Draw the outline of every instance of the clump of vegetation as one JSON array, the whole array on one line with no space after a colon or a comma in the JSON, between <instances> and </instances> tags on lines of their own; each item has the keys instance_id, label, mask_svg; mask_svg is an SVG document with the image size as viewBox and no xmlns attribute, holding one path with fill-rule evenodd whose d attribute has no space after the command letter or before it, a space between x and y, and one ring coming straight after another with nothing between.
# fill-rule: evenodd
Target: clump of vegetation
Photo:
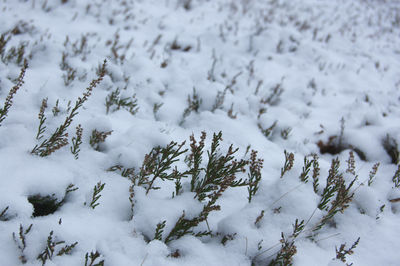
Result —
<instances>
[{"instance_id":1,"label":"clump of vegetation","mask_svg":"<svg viewBox=\"0 0 400 266\"><path fill-rule=\"evenodd\" d=\"M337 247L335 248L336 252L336 259L340 260L341 261L347 265L351 265L353 264L348 264L346 263L347 258L346 257L347 255L351 255L354 253L354 249L356 248L359 243L360 239L360 236L352 245L350 248L346 249L346 244L341 244L341 245L338 250Z\"/></svg>"},{"instance_id":2,"label":"clump of vegetation","mask_svg":"<svg viewBox=\"0 0 400 266\"><path fill-rule=\"evenodd\" d=\"M70 112L65 119L63 124L60 125L49 138L44 139L40 144L35 145L31 152L33 154L45 157L65 146L68 145L68 136L67 129L71 124L74 117L78 114L78 110L82 107L84 102L86 102L91 94L93 89L101 82L105 74L106 61L104 61L99 74L98 78L93 80L87 88L83 96L78 98L75 103L75 106L71 108ZM44 132L43 124L45 119L44 114L41 107L39 115L39 120L40 120L38 132L37 139L42 139Z\"/></svg>"},{"instance_id":3,"label":"clump of vegetation","mask_svg":"<svg viewBox=\"0 0 400 266\"><path fill-rule=\"evenodd\" d=\"M196 139L193 134L190 138L190 149L184 149L185 141L180 144L172 142L164 148L160 147L153 148L150 153L146 155L139 171L136 173L133 168L125 168L119 165L113 166L108 170L115 171L120 171L122 175L128 178L132 181L131 196L132 209L134 205L133 195L135 186L141 186L145 188L146 194L153 190L160 189L154 185L157 179L164 181L174 181L175 185L175 191L172 196L178 196L185 192L182 183L185 178L189 178L190 192L194 192L194 198L203 203L203 209L199 214L192 218L187 218L184 210L172 229L168 234L164 234L164 229L167 221L163 221L158 224L155 232L154 239L162 240L166 243L180 238L185 235L193 235L197 237L213 234L210 228L204 231L196 231L195 229L201 222L207 222L208 217L211 212L221 210L217 201L228 188L247 186L249 193L249 202L257 192L261 178L261 172L263 160L257 158L257 152L252 150L250 160L236 159L235 156L238 150L230 146L225 154L221 154L219 147L222 140L222 132L213 135L210 149L205 154L205 145L206 133L202 132L199 143ZM188 168L183 171L178 170L176 163L180 161L182 156ZM244 174L247 172L247 178L236 178L239 173Z\"/></svg>"},{"instance_id":4,"label":"clump of vegetation","mask_svg":"<svg viewBox=\"0 0 400 266\"><path fill-rule=\"evenodd\" d=\"M312 230L314 233L319 230L339 212L343 213L346 208L348 207L354 196L354 192L349 192L357 178L357 176L346 186L343 176L339 171L340 162L338 158L332 160L331 166L327 180L326 185L322 193L320 203L319 201L318 207L319 209L327 212L314 227Z\"/></svg>"},{"instance_id":5,"label":"clump of vegetation","mask_svg":"<svg viewBox=\"0 0 400 266\"><path fill-rule=\"evenodd\" d=\"M85 258L85 266L104 266L104 260L101 260L97 262L95 261L101 257L101 254L97 251L94 252L86 253Z\"/></svg>"},{"instance_id":6,"label":"clump of vegetation","mask_svg":"<svg viewBox=\"0 0 400 266\"><path fill-rule=\"evenodd\" d=\"M100 144L104 142L108 136L112 134L112 131L97 131L95 128L92 132L92 135L90 136L90 140L89 142L92 148L96 150L96 151L100 151Z\"/></svg>"},{"instance_id":7,"label":"clump of vegetation","mask_svg":"<svg viewBox=\"0 0 400 266\"><path fill-rule=\"evenodd\" d=\"M46 264L47 260L52 260L53 257L55 253L57 255L55 256L69 255L78 243L78 242L68 245L66 245L60 249L56 253L56 247L60 245L65 244L65 241L56 241L53 237L53 231L51 231L47 239L46 246L42 252L38 255L37 260L39 260L42 262L42 266Z\"/></svg>"},{"instance_id":8,"label":"clump of vegetation","mask_svg":"<svg viewBox=\"0 0 400 266\"><path fill-rule=\"evenodd\" d=\"M297 249L295 245L295 240L302 231L303 231L304 227L304 220L300 222L296 219L295 223L293 226L293 233L288 237L290 238L285 238L284 234L282 232L280 241L281 245L281 249L278 252L275 258L269 264L269 266L286 265L291 266L289 265L293 265L293 256L297 253Z\"/></svg>"},{"instance_id":9,"label":"clump of vegetation","mask_svg":"<svg viewBox=\"0 0 400 266\"><path fill-rule=\"evenodd\" d=\"M291 170L294 164L294 154L292 153L288 153L285 149L284 151L285 157L285 161L284 166L285 167L281 168L281 177L280 175L281 179L287 172Z\"/></svg>"},{"instance_id":10,"label":"clump of vegetation","mask_svg":"<svg viewBox=\"0 0 400 266\"><path fill-rule=\"evenodd\" d=\"M110 112L114 112L121 109L127 110L129 112L133 115L135 115L138 111L139 110L136 97L134 94L132 97L121 97L121 92L118 87L116 90L111 92L108 96L107 95L105 106L106 104L106 111L107 115Z\"/></svg>"}]
</instances>

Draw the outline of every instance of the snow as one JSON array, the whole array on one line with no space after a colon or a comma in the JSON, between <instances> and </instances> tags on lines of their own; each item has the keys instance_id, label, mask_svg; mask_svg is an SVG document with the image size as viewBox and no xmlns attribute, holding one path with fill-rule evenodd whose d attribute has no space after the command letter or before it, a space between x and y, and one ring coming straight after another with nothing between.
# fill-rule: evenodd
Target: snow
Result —
<instances>
[{"instance_id":1,"label":"snow","mask_svg":"<svg viewBox=\"0 0 400 266\"><path fill-rule=\"evenodd\" d=\"M66 242L56 247L56 253L45 265L85 265L85 254L98 251L105 265L250 265L265 265L275 258L280 248L281 231L289 238L296 218L306 222L305 228L295 240L297 251L293 258L294 265L344 265L336 256L335 248L345 243L348 249L360 236L360 241L352 255L347 255L347 262L356 265L398 265L400 260L400 200L400 191L391 180L397 169L384 144L388 135L397 150L400 142L400 74L400 3L396 0L334 0L240 0L112 0L23 1L0 0L0 34L11 37L0 57L0 104L4 102L19 75L22 64L15 56L7 57L13 47L25 46L24 56L29 64L22 86L15 95L6 118L0 125L0 214L7 206L6 221L0 220L1 265L22 265L21 252L13 238L13 232L20 246L19 228L33 227L26 235L25 265L42 265L37 257L45 248L50 231L54 231L54 240ZM183 193L175 196L175 181L155 181L161 189L146 191L145 187L135 185L133 213L130 199L132 182L117 171L109 171L110 167L118 165L139 171L145 156L156 146L164 147L172 141L185 142L188 150L192 133L198 141L202 131L206 132L205 149L209 149L213 134L222 131L220 153L225 154L230 144L240 149L235 155L237 159L248 159L250 150L257 150L264 163L259 190L249 204L247 187L228 188L216 202L222 210L211 212L206 222L202 221L193 231L197 232L210 229L215 235L199 237L187 235L167 243L153 238L158 224L166 220L163 241L184 211L187 220L196 217L204 206L190 190L190 178L182 178ZM338 213L314 236L312 230L327 212L317 208L332 160L337 157L341 161L340 169L347 185L358 176L351 190L355 196L346 211ZM31 154L32 148L48 137L63 123L71 108L89 85L105 58L107 60L106 75L80 109L67 130L69 144L46 157ZM34 195L51 195L63 204L55 213L33 218L34 207L27 199ZM307 184L300 181L304 157L311 159L311 154L318 154L320 167L319 194L314 193L311 174ZM106 112L106 98L118 88L122 99L135 96L139 110L135 115L123 108ZM39 109L44 98L48 99L44 137L37 141ZM338 154L321 153L318 143L327 144L333 135L343 146ZM79 158L75 159L69 150L79 123L83 129ZM100 132L112 132L96 151L89 143L94 129ZM295 154L294 167L281 178L281 169L284 164L284 150ZM198 110L182 116L195 91L201 101ZM97 182L105 183L96 208L89 207ZM346 172L350 149L355 149L355 175ZM55 256L61 247L79 242L69 255ZM372 184L368 186L370 171L377 161L380 165ZM187 168L182 155L176 167L183 171ZM65 189L71 184L79 189L65 195ZM283 92L270 98L278 83ZM68 67L76 71L72 80L68 80ZM262 133L277 121L269 136ZM217 98L223 96L220 106L215 107ZM222 245L223 236L233 237ZM265 216L255 224L262 210ZM52 114L57 102L59 113ZM247 178L247 174L240 173L237 178ZM284 137L282 132L289 129L288 137Z\"/></svg>"}]
</instances>

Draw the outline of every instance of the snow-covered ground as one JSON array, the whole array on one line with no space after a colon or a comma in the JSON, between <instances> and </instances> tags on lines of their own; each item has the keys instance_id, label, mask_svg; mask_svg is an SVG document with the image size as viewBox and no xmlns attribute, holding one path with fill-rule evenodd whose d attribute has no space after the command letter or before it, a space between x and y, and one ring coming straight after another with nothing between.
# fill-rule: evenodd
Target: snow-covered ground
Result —
<instances>
[{"instance_id":1,"label":"snow-covered ground","mask_svg":"<svg viewBox=\"0 0 400 266\"><path fill-rule=\"evenodd\" d=\"M342 265L339 255L347 252L346 263L357 265L400 265L400 170L396 175L400 137L400 2L396 0L189 0L0 0L0 187L0 265L103 265L196 265L289 265ZM213 135L222 132L222 139L215 155L230 167L250 159L252 149L264 160L258 189L249 203L249 165L225 176L229 187L224 191L222 182L210 187L204 200L193 186L190 159L194 144L191 135L199 142L203 130L206 134L199 181L206 179ZM139 181L144 176L150 180L157 175L143 165L156 151L145 157L155 147L167 148L171 141L184 144L180 151L190 149L177 157L169 169L162 170L163 159L160 154L153 162L168 179L156 178L154 184ZM23 84L6 99L24 67L24 58L28 62ZM294 164L282 175L285 159L294 153ZM237 149L234 162L225 157L230 145ZM173 230L185 223L196 222L180 235ZM309 163L308 183L301 180L306 158ZM330 198L323 194L336 185L349 189L343 192L334 189ZM236 187L227 180L233 175L245 185ZM338 157L341 165L337 174L330 167ZM293 232L296 219L304 225ZM349 198L338 204L338 193ZM88 85L103 75L97 86ZM62 130L56 139L53 134L57 128ZM286 255L291 259L279 261L280 255ZM333 184L327 183L328 176L334 176ZM324 198L328 200L324 208L320 206ZM359 244L350 249L359 237ZM105 70L100 72L106 58ZM221 171L214 178L224 176Z\"/></svg>"}]
</instances>

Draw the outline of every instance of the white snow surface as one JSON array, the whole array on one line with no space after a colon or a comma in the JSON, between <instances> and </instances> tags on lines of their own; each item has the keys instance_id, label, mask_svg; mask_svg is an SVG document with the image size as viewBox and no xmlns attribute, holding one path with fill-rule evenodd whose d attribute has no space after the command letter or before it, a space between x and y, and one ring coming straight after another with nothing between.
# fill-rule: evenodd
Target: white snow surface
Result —
<instances>
[{"instance_id":1,"label":"white snow surface","mask_svg":"<svg viewBox=\"0 0 400 266\"><path fill-rule=\"evenodd\" d=\"M29 60L23 85L15 95L7 116L0 126L0 212L9 207L0 223L0 265L22 265L22 254L28 265L43 265L37 257L46 247L47 238L52 230L55 241L66 241L55 247L55 253L44 265L85 265L85 254L98 251L105 265L268 265L280 249L281 232L290 237L296 219L306 221L305 229L295 240L297 251L292 260L294 265L344 265L336 256L336 248L345 243L348 249L360 236L360 241L352 255L346 255L347 262L356 265L400 265L400 200L400 190L392 180L397 168L383 145L388 135L394 148L400 141L400 2L396 0L53 0L0 0L0 34L9 38L0 61L0 102L2 106L22 67L16 56L5 58L14 47L25 46L24 56ZM221 210L211 212L207 220L192 229L196 232L210 229L214 236L196 237L191 234L167 243L154 239L157 224L166 220L163 241L184 211L187 218L197 217L203 205L190 190L190 177L182 179L183 193L173 197L174 181L157 181L158 190L151 190L147 195L144 187L135 186L133 211L129 200L131 181L117 172L107 171L114 165L135 168L137 174L145 156L155 146L164 147L172 141L189 144L192 133L198 141L202 131L207 133L205 148L209 149L213 133L222 132L221 154L231 145L240 149L235 155L238 159L249 158L246 148L257 150L264 163L259 190L249 204L247 187L228 188L218 200ZM346 171L350 149L355 149L356 180L351 190L355 195L348 208L338 214L311 238L311 230L327 212L317 208L332 159L339 157L346 185L355 177ZM85 91L105 58L107 74L74 118L67 131L70 143L46 157L30 154L33 147L52 134L68 114L68 109ZM34 208L27 198L34 195L52 195L61 201L69 183L79 189L68 194L63 205L51 215L33 217ZM312 177L307 184L300 181L304 157L311 159L311 154L318 154L320 167L319 194L313 191ZM123 108L106 110L106 98L118 88L123 99L135 96L139 110L134 114ZM318 143L327 143L331 136L337 136L345 148L337 154L321 153ZM40 141L36 139L39 123L38 114L43 98L48 98L44 135ZM112 132L96 151L89 143L93 129ZM77 161L70 150L76 127L80 124L84 131ZM284 150L295 154L294 167L281 178L281 169L284 164ZM105 184L96 208L89 207L94 187L99 181ZM198 110L183 116L194 90L201 100ZM74 80L66 81L67 70L62 70L63 53L68 65L76 71ZM33 228L26 235L26 248L21 254L20 225L26 230L31 223ZM61 246L78 242L69 255L55 256ZM381 164L372 184L368 185L369 172L377 161ZM268 137L260 130L269 128L276 120L276 125ZM283 92L268 100L277 84ZM177 164L178 169L185 169L184 155ZM226 234L234 237L223 244L221 240ZM59 114L54 115L52 111L58 101ZM263 209L264 217L254 224ZM224 100L215 108L218 97Z\"/></svg>"}]
</instances>

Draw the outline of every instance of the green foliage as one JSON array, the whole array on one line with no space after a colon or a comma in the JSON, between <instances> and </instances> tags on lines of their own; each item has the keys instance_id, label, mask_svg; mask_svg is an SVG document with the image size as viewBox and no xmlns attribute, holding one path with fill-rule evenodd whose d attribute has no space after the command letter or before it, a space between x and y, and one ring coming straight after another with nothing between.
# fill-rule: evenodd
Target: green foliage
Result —
<instances>
[{"instance_id":1,"label":"green foliage","mask_svg":"<svg viewBox=\"0 0 400 266\"><path fill-rule=\"evenodd\" d=\"M327 180L327 184L323 191L318 207L321 210L328 211L315 226L312 230L314 233L321 229L326 223L334 217L336 213L341 212L342 214L349 205L353 198L354 193L349 192L357 178L356 176L346 188L345 182L342 175L339 171L340 162L338 158L332 160L331 166Z\"/></svg>"},{"instance_id":2,"label":"green foliage","mask_svg":"<svg viewBox=\"0 0 400 266\"><path fill-rule=\"evenodd\" d=\"M46 98L42 100L42 102L38 116L39 122L38 133L37 131L36 139L39 140L42 138L45 131L46 127L44 124L46 120L45 113L44 115L45 110L47 107L47 98Z\"/></svg>"},{"instance_id":3,"label":"green foliage","mask_svg":"<svg viewBox=\"0 0 400 266\"><path fill-rule=\"evenodd\" d=\"M398 188L400 187L400 165L398 165L398 167L393 177L392 176L392 180L393 182L395 187Z\"/></svg>"},{"instance_id":4,"label":"green foliage","mask_svg":"<svg viewBox=\"0 0 400 266\"><path fill-rule=\"evenodd\" d=\"M211 229L203 231L196 231L195 228L202 222L207 222L208 217L211 212L220 210L220 206L216 203L225 190L231 187L245 186L249 186L250 197L253 197L258 189L259 182L261 179L261 171L263 160L257 158L257 151L252 151L250 160L239 160L235 159L235 154L239 150L230 145L226 154L221 154L219 147L222 140L222 133L214 134L210 149L205 156L204 152L206 133L202 132L199 143L196 140L193 134L190 138L190 150L184 149L185 141L180 144L172 142L164 148L158 147L153 148L150 153L146 155L139 172L137 174L133 168L125 168L119 165L115 165L108 170L113 171L120 171L122 176L129 178L132 182L130 189L130 200L133 209L135 203L134 196L134 186L143 186L148 194L150 190L160 189L154 185L156 179L175 181L175 191L173 196L177 196L184 192L182 182L183 178L190 177L190 191L195 193L194 198L204 203L202 211L198 214L191 218L187 218L184 210L172 229L164 239L165 243L178 239L185 235L192 235L199 237L212 234ZM188 167L186 171L178 171L176 164L186 152L185 161ZM155 239L161 240L166 221L158 224L156 230ZM237 173L245 173L247 164L249 167L248 179L236 179ZM206 161L203 165L203 157L208 157Z\"/></svg>"},{"instance_id":5,"label":"green foliage","mask_svg":"<svg viewBox=\"0 0 400 266\"><path fill-rule=\"evenodd\" d=\"M261 159L257 159L257 151L252 150L250 157L249 165L248 182L248 197L249 203L250 203L253 197L257 192L259 188L259 181L260 183L262 177L261 172L261 170L263 166L263 160Z\"/></svg>"},{"instance_id":6,"label":"green foliage","mask_svg":"<svg viewBox=\"0 0 400 266\"><path fill-rule=\"evenodd\" d=\"M212 197L212 194L228 180L232 178L232 182L228 185L233 187L238 186L244 186L248 185L248 181L240 179L236 181L235 178L237 173L241 172L245 172L245 167L249 162L244 160L237 161L234 156L238 149L234 149L232 144L228 149L226 155L221 155L218 148L222 139L222 131L217 134L214 133L210 151L207 151L208 158L208 162L206 167L202 169L205 173L203 178L192 181L194 185L192 192L195 192L199 201L203 200L207 197Z\"/></svg>"},{"instance_id":7,"label":"green foliage","mask_svg":"<svg viewBox=\"0 0 400 266\"><path fill-rule=\"evenodd\" d=\"M42 143L38 144L32 149L31 154L40 155L38 156L44 157L49 155L59 149L68 144L68 133L66 132L68 128L71 124L74 118L78 113L78 109L82 107L84 102L86 102L88 98L91 94L93 89L101 82L105 74L106 61L105 60L100 71L98 78L93 80L87 88L85 92L82 97L80 97L76 100L75 105L70 111L65 120L63 124L58 127L50 137L42 141Z\"/></svg>"},{"instance_id":8,"label":"green foliage","mask_svg":"<svg viewBox=\"0 0 400 266\"><path fill-rule=\"evenodd\" d=\"M88 253L85 254L85 266L104 266L104 260L100 260L100 261L96 263L96 260L102 255L97 251L95 252L90 252L90 254ZM90 258L90 262L89 260Z\"/></svg>"},{"instance_id":9,"label":"green foliage","mask_svg":"<svg viewBox=\"0 0 400 266\"><path fill-rule=\"evenodd\" d=\"M23 67L21 69L19 76L17 80L17 84L11 88L8 95L5 100L3 108L0 108L0 125L1 127L1 123L4 121L8 114L9 110L11 107L13 103L13 97L22 86L24 82L24 78L26 70L28 66L28 64L26 60L25 59Z\"/></svg>"},{"instance_id":10,"label":"green foliage","mask_svg":"<svg viewBox=\"0 0 400 266\"><path fill-rule=\"evenodd\" d=\"M293 256L297 253L297 249L295 245L295 240L302 231L303 231L304 227L304 220L299 223L298 219L296 219L295 223L293 226L293 232L291 236L287 238L285 236L282 232L281 235L281 248L274 259L269 263L269 266L288 266L293 265Z\"/></svg>"},{"instance_id":11,"label":"green foliage","mask_svg":"<svg viewBox=\"0 0 400 266\"><path fill-rule=\"evenodd\" d=\"M46 246L42 252L37 256L37 260L40 260L42 263L42 265L45 265L47 260L52 260L53 256L56 251L56 247L60 245L65 243L65 241L56 241L53 237L53 231L51 231L47 239ZM56 254L56 256L68 255L71 254L72 250L78 243L79 242L76 242L70 245L66 245L59 250Z\"/></svg>"},{"instance_id":12,"label":"green foliage","mask_svg":"<svg viewBox=\"0 0 400 266\"><path fill-rule=\"evenodd\" d=\"M17 246L20 251L21 256L20 254L19 261L20 259L21 263L25 264L27 261L26 255L24 253L26 246L26 235L31 231L33 224L30 224L27 229L24 229L22 225L23 224L20 224L18 238L17 238L15 233L13 231L12 237L13 235L13 239Z\"/></svg>"},{"instance_id":13,"label":"green foliage","mask_svg":"<svg viewBox=\"0 0 400 266\"><path fill-rule=\"evenodd\" d=\"M110 111L114 112L121 109L121 108L126 110L132 114L133 115L135 115L138 111L139 110L136 97L134 94L132 97L124 97L126 98L121 97L121 92L118 87L115 91L113 91L107 96L105 106L106 104L106 111L107 115Z\"/></svg>"},{"instance_id":14,"label":"green foliage","mask_svg":"<svg viewBox=\"0 0 400 266\"><path fill-rule=\"evenodd\" d=\"M285 161L284 166L285 167L281 168L281 177L280 175L281 179L285 174L286 173L291 170L294 164L294 155L293 153L289 153L285 150L284 149Z\"/></svg>"},{"instance_id":15,"label":"green foliage","mask_svg":"<svg viewBox=\"0 0 400 266\"><path fill-rule=\"evenodd\" d=\"M100 199L101 195L100 193L102 192L105 186L105 183L98 182L94 187L91 201L89 205L92 209L94 209L100 204L97 201Z\"/></svg>"},{"instance_id":16,"label":"green foliage","mask_svg":"<svg viewBox=\"0 0 400 266\"><path fill-rule=\"evenodd\" d=\"M165 221L158 223L156 229L154 238L155 240L159 240L162 241L162 236L166 223L166 221Z\"/></svg>"},{"instance_id":17,"label":"green foliage","mask_svg":"<svg viewBox=\"0 0 400 266\"><path fill-rule=\"evenodd\" d=\"M190 137L190 153L185 159L185 160L187 164L190 169L188 173L191 177L191 191L195 191L195 187L198 182L199 182L200 178L200 173L202 169L201 167L205 138L206 140L206 132L202 131L200 138L200 142L197 144L197 142L193 134Z\"/></svg>"},{"instance_id":18,"label":"green foliage","mask_svg":"<svg viewBox=\"0 0 400 266\"><path fill-rule=\"evenodd\" d=\"M311 169L312 163L313 165L313 160L308 160L307 157L304 157L304 166L303 166L301 175L299 177L301 182L307 183L309 178L309 176L308 176Z\"/></svg>"},{"instance_id":19,"label":"green foliage","mask_svg":"<svg viewBox=\"0 0 400 266\"><path fill-rule=\"evenodd\" d=\"M184 176L187 173L180 173L176 167L171 171L172 166L175 162L179 161L178 157L187 151L187 149L181 150L185 143L185 142L179 144L175 142L172 142L164 148L158 147L153 148L150 153L145 156L143 163L138 176L135 178L138 182L146 187L146 194L148 194L150 190L154 189L158 189L160 188L153 185L157 178L163 180L175 180Z\"/></svg>"},{"instance_id":20,"label":"green foliage","mask_svg":"<svg viewBox=\"0 0 400 266\"><path fill-rule=\"evenodd\" d=\"M83 130L80 124L76 127L76 136L72 138L72 147L70 147L71 152L74 156L76 160L79 158L80 146L82 143L82 134Z\"/></svg>"},{"instance_id":21,"label":"green foliage","mask_svg":"<svg viewBox=\"0 0 400 266\"><path fill-rule=\"evenodd\" d=\"M313 180L313 189L316 194L318 194L319 180L320 170L319 166L318 157L316 154L314 154L313 159L313 172L312 176Z\"/></svg>"}]
</instances>

